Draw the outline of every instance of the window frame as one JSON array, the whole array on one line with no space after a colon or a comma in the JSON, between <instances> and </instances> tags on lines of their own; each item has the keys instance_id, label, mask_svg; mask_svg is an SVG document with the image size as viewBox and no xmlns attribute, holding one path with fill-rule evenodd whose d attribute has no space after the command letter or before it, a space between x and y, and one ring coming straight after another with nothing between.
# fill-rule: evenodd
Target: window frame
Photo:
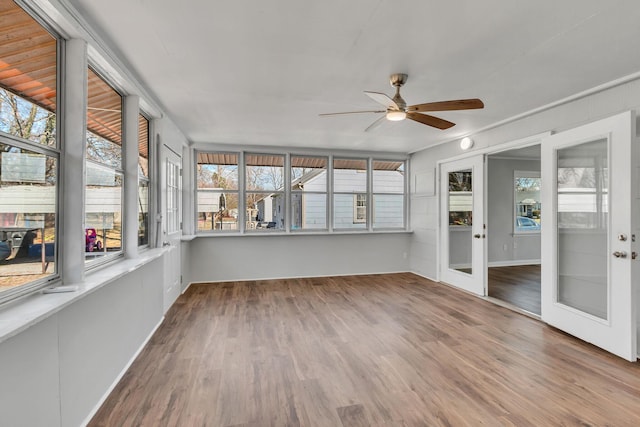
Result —
<instances>
[{"instance_id":1,"label":"window frame","mask_svg":"<svg viewBox=\"0 0 640 427\"><path fill-rule=\"evenodd\" d=\"M62 159L63 155L61 129L65 114L63 110L61 100L65 91L65 82L62 76L62 65L64 53L64 40L58 31L57 31L37 14L31 6L16 1L16 6L31 18L45 31L50 35L55 42L56 57L55 62L56 84L55 107L55 129L54 144L50 146L33 141L0 131L0 143L53 158L56 164L55 171L55 190L54 201L55 205L54 218L54 253L52 261L54 270L49 275L0 291L0 305L39 291L61 280L61 271L60 267L63 256L60 250L59 241L61 237L62 209Z\"/></svg>"},{"instance_id":2,"label":"window frame","mask_svg":"<svg viewBox=\"0 0 640 427\"><path fill-rule=\"evenodd\" d=\"M381 158L375 158L372 160L371 173L371 179L372 183L371 188L370 202L371 206L371 226L373 230L397 230L406 229L408 221L407 215L408 187L407 160L393 160ZM383 196L402 196L402 214L401 218L402 224L401 226L376 226L376 195ZM394 163L401 162L401 165L398 169L392 170L392 172L399 172L400 167L402 168L402 192L382 191L376 191L375 166L375 162L381 162Z\"/></svg>"},{"instance_id":3,"label":"window frame","mask_svg":"<svg viewBox=\"0 0 640 427\"><path fill-rule=\"evenodd\" d=\"M317 155L299 154L293 153L289 155L290 161L289 174L291 174L294 167L292 158L302 158L321 159L325 161L324 169L317 168L323 170L325 174L324 191L312 191L296 190L292 189L294 180L292 175L290 175L290 182L288 186L290 190L289 202L290 206L289 219L290 217L290 231L294 233L318 233L327 232L329 229L329 218L330 214L329 207L329 168L330 160L328 156ZM325 203L325 211L324 218L325 226L321 228L304 228L306 227L295 228L293 223L294 219L294 203L293 198L297 195L301 195L302 204L304 207L304 200L306 195L324 195ZM302 222L304 223L305 218L304 209L302 215Z\"/></svg>"},{"instance_id":4,"label":"window frame","mask_svg":"<svg viewBox=\"0 0 640 427\"><path fill-rule=\"evenodd\" d=\"M353 209L353 224L367 223L367 193L354 193L353 196L354 200ZM359 212L364 209L363 218L359 218ZM365 200L358 200L362 197ZM363 201L365 204L358 204Z\"/></svg>"},{"instance_id":5,"label":"window frame","mask_svg":"<svg viewBox=\"0 0 640 427\"><path fill-rule=\"evenodd\" d=\"M153 164L152 159L152 148L153 144L151 143L152 127L152 121L143 111L139 110L138 115L139 121L141 117L146 120L147 126L147 177L138 173L137 182L138 180L138 204L137 208L139 222L142 211L140 209L140 193L141 183L145 183L147 188L147 196L146 200L147 204L146 233L146 242L140 243L140 223L138 226L138 240L137 244L138 248L146 248L150 247L152 238L151 233L151 210L152 204L151 189L151 180ZM138 162L140 158L140 153L138 148ZM138 139L138 147L140 142Z\"/></svg>"},{"instance_id":6,"label":"window frame","mask_svg":"<svg viewBox=\"0 0 640 427\"><path fill-rule=\"evenodd\" d=\"M244 214L241 218L244 203L241 199L242 176L244 169L241 164L244 161L242 153L226 150L196 150L194 157L193 179L195 191L193 218L195 226L195 234L232 234L240 232L241 226L244 220ZM201 192L205 193L211 191L205 188L200 189L198 186L198 157L200 153L206 153L236 156L236 172L237 178L236 189L214 189L210 190L224 195L231 194L237 196L237 205L238 215L236 219L236 227L231 229L224 229L222 226L221 229L199 229L198 225L200 211L198 209L198 194ZM214 221L212 216L212 222Z\"/></svg>"},{"instance_id":7,"label":"window frame","mask_svg":"<svg viewBox=\"0 0 640 427\"><path fill-rule=\"evenodd\" d=\"M238 150L235 146L198 144L194 149L194 155L192 160L195 197L192 204L196 235L209 236L225 235L290 234L326 234L407 232L409 225L409 160L407 156L390 154L380 159L374 155L364 153L359 155L354 152L327 152L316 150L301 150L291 151L250 147L246 150ZM201 154L229 154L238 156L238 190L222 190L238 194L238 228L231 230L210 230L198 229L198 159ZM294 157L326 158L327 192L312 192L316 194L326 194L326 228L293 228L293 197L306 192L292 189L292 161ZM402 193L394 193L403 198L402 227L373 227L373 191L372 170L374 161L402 162L404 168ZM285 227L281 229L254 231L247 227L246 198L247 194L264 192L284 194L286 207ZM270 191L246 190L246 164L245 157L251 155L284 156L284 191ZM367 219L362 227L335 227L335 195L353 195L355 194L366 194L366 205ZM357 160L366 162L366 168L360 171L367 174L365 190L351 192L335 191L334 162L336 160Z\"/></svg>"},{"instance_id":8,"label":"window frame","mask_svg":"<svg viewBox=\"0 0 640 427\"><path fill-rule=\"evenodd\" d=\"M85 251L84 264L85 271L89 271L124 257L125 242L126 236L125 229L125 218L128 212L124 190L125 186L125 145L124 130L127 125L126 120L126 116L124 113L125 95L122 89L117 86L106 74L100 67L96 65L88 57L87 74L90 70L114 91L120 98L120 113L121 117L120 138L121 139L120 148L121 155L119 167L91 160L86 157L87 143L85 138L84 151L85 149L85 168L88 163L93 163L101 167L113 170L115 174L121 176L122 182L120 189L120 214L121 218L120 247L118 251L109 252L105 250L105 255L92 258L87 258ZM85 170L85 204L83 206L84 212L85 230L87 229L86 222L87 213L86 210L86 194L87 186ZM118 145L117 143L106 138L100 137L111 143ZM87 108L89 105L89 93L87 87ZM90 132L88 125L85 130L85 135Z\"/></svg>"},{"instance_id":9,"label":"window frame","mask_svg":"<svg viewBox=\"0 0 640 427\"><path fill-rule=\"evenodd\" d=\"M372 225L370 212L372 211L371 207L372 171L372 161L371 157L354 157L338 155L331 157L331 186L332 192L331 196L332 202L332 210L331 214L332 224L332 230L347 232L363 232L372 231ZM352 170L357 173L365 173L365 185L364 190L356 188L351 191L335 191L336 185L336 170ZM336 196L348 196L353 194L353 207L352 224L357 225L363 224L365 226L343 227L336 227ZM365 162L365 169L352 169L344 168L336 169L335 164L336 160ZM357 195L364 195L366 200L365 205L365 220L357 220Z\"/></svg>"}]
</instances>

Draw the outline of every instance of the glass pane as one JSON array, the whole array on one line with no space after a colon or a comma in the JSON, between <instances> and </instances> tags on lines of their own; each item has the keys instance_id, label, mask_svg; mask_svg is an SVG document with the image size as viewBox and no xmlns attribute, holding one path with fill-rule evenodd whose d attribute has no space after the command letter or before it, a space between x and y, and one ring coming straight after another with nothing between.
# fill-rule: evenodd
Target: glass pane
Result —
<instances>
[{"instance_id":1,"label":"glass pane","mask_svg":"<svg viewBox=\"0 0 640 427\"><path fill-rule=\"evenodd\" d=\"M400 161L373 161L373 193L391 193L400 194L404 193L404 162Z\"/></svg>"},{"instance_id":2,"label":"glass pane","mask_svg":"<svg viewBox=\"0 0 640 427\"><path fill-rule=\"evenodd\" d=\"M463 170L449 173L449 193L448 197L449 215L449 268L457 270L465 273L472 274L472 220L473 204L472 181L472 170Z\"/></svg>"},{"instance_id":3,"label":"glass pane","mask_svg":"<svg viewBox=\"0 0 640 427\"><path fill-rule=\"evenodd\" d=\"M292 230L300 229L304 230L309 229L327 229L327 193L321 193L293 192L291 196L292 198Z\"/></svg>"},{"instance_id":4,"label":"glass pane","mask_svg":"<svg viewBox=\"0 0 640 427\"><path fill-rule=\"evenodd\" d=\"M138 135L138 146L139 156L138 173L140 177L149 178L149 172L148 168L149 158L149 121L143 116L139 114Z\"/></svg>"},{"instance_id":5,"label":"glass pane","mask_svg":"<svg viewBox=\"0 0 640 427\"><path fill-rule=\"evenodd\" d=\"M334 228L339 229L362 229L366 228L366 213L367 195L363 193L358 194L334 194Z\"/></svg>"},{"instance_id":6,"label":"glass pane","mask_svg":"<svg viewBox=\"0 0 640 427\"><path fill-rule=\"evenodd\" d=\"M88 162L86 168L85 233L85 254L87 260L106 255L110 252L119 252L122 248L122 185L123 179L122 174L107 167Z\"/></svg>"},{"instance_id":7,"label":"glass pane","mask_svg":"<svg viewBox=\"0 0 640 427\"><path fill-rule=\"evenodd\" d=\"M315 192L326 192L327 188L327 158L291 156L291 186L292 190L299 190Z\"/></svg>"},{"instance_id":8,"label":"glass pane","mask_svg":"<svg viewBox=\"0 0 640 427\"><path fill-rule=\"evenodd\" d=\"M3 19L0 29L0 131L43 145L55 146L57 82L57 40L36 21L12 1L3 1L1 6Z\"/></svg>"},{"instance_id":9,"label":"glass pane","mask_svg":"<svg viewBox=\"0 0 640 427\"><path fill-rule=\"evenodd\" d=\"M171 161L167 160L166 183L167 190L166 191L166 205L167 231L169 234L177 232L180 230L180 190L181 186L180 177L180 165Z\"/></svg>"},{"instance_id":10,"label":"glass pane","mask_svg":"<svg viewBox=\"0 0 640 427\"><path fill-rule=\"evenodd\" d=\"M404 228L404 196L401 194L373 194L373 228Z\"/></svg>"},{"instance_id":11,"label":"glass pane","mask_svg":"<svg viewBox=\"0 0 640 427\"><path fill-rule=\"evenodd\" d=\"M138 187L138 215L139 219L138 224L138 246L149 245L149 182L145 180L140 180Z\"/></svg>"},{"instance_id":12,"label":"glass pane","mask_svg":"<svg viewBox=\"0 0 640 427\"><path fill-rule=\"evenodd\" d=\"M334 187L333 189L335 193L343 192L348 193L363 192L367 192L367 161L358 159L334 159L333 183Z\"/></svg>"},{"instance_id":13,"label":"glass pane","mask_svg":"<svg viewBox=\"0 0 640 427\"><path fill-rule=\"evenodd\" d=\"M52 275L56 272L55 258L56 244L56 203L57 163L55 158L6 145L0 143L0 292Z\"/></svg>"},{"instance_id":14,"label":"glass pane","mask_svg":"<svg viewBox=\"0 0 640 427\"><path fill-rule=\"evenodd\" d=\"M246 217L247 221L246 226L246 230L284 230L284 225L285 206L284 203L284 193L280 192L258 193L247 192L246 197Z\"/></svg>"},{"instance_id":15,"label":"glass pane","mask_svg":"<svg viewBox=\"0 0 640 427\"><path fill-rule=\"evenodd\" d=\"M122 161L122 113L121 109L122 99L120 95L100 77L89 68L88 73L87 142L87 159L121 169Z\"/></svg>"},{"instance_id":16,"label":"glass pane","mask_svg":"<svg viewBox=\"0 0 640 427\"><path fill-rule=\"evenodd\" d=\"M519 233L524 232L540 232L541 212L541 200L540 195L541 181L540 177L526 176L515 176L515 210L516 214L515 219L515 231Z\"/></svg>"},{"instance_id":17,"label":"glass pane","mask_svg":"<svg viewBox=\"0 0 640 427\"><path fill-rule=\"evenodd\" d=\"M224 192L214 189L203 189L197 191L197 197L198 231L227 230L238 230L238 193L234 192Z\"/></svg>"},{"instance_id":18,"label":"glass pane","mask_svg":"<svg viewBox=\"0 0 640 427\"><path fill-rule=\"evenodd\" d=\"M284 188L284 156L280 155L261 155L249 154L245 156L246 168L246 188L248 191L263 190L277 190L282 191Z\"/></svg>"},{"instance_id":19,"label":"glass pane","mask_svg":"<svg viewBox=\"0 0 640 427\"><path fill-rule=\"evenodd\" d=\"M198 189L203 189L207 188L225 190L238 190L238 155L227 153L202 153L198 153L197 178L197 183Z\"/></svg>"},{"instance_id":20,"label":"glass pane","mask_svg":"<svg viewBox=\"0 0 640 427\"><path fill-rule=\"evenodd\" d=\"M608 245L608 144L606 139L594 141L558 150L557 154L558 176L557 192L558 252L558 301L579 310L604 319L608 318L607 307L608 284L607 275Z\"/></svg>"}]
</instances>

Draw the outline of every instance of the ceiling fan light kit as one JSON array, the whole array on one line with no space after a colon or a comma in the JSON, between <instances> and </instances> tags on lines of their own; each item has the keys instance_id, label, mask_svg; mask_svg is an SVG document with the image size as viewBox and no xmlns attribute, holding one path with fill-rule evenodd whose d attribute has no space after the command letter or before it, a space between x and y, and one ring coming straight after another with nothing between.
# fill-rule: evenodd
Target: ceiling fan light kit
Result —
<instances>
[{"instance_id":1,"label":"ceiling fan light kit","mask_svg":"<svg viewBox=\"0 0 640 427\"><path fill-rule=\"evenodd\" d=\"M408 114L404 111L397 110L387 111L386 116L387 120L392 121L401 121L406 119L407 115Z\"/></svg>"},{"instance_id":2,"label":"ceiling fan light kit","mask_svg":"<svg viewBox=\"0 0 640 427\"><path fill-rule=\"evenodd\" d=\"M390 75L390 82L391 86L396 88L396 92L393 98L383 93L367 91L364 93L378 103L384 106L387 110L370 110L320 114L320 116L329 116L349 114L372 113L385 113L386 120L393 121L401 121L407 118L420 123L443 130L447 129L455 125L455 123L426 114L422 112L441 111L448 111L485 108L483 102L479 99L468 99L444 101L427 103L408 106L400 94L400 89L406 82L408 78L408 74L398 73ZM367 131L376 127L380 120L378 120L364 130Z\"/></svg>"}]
</instances>

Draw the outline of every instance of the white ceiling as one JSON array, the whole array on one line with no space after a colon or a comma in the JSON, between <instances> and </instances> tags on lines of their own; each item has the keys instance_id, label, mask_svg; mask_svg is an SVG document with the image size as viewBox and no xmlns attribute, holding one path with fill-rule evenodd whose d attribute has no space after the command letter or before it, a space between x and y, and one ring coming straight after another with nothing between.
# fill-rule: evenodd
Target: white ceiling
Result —
<instances>
[{"instance_id":1,"label":"white ceiling","mask_svg":"<svg viewBox=\"0 0 640 427\"><path fill-rule=\"evenodd\" d=\"M411 152L466 134L605 83L639 71L640 3L636 0L448 0L329 0L315 1L289 0L254 1L184 0L67 0L78 10L149 89L191 142ZM378 117L374 115L352 115L320 119L319 113L377 108L377 104L363 94L364 89L394 94L387 77L401 71L410 76L401 93L408 104L476 97L484 101L486 109L437 113L433 114L458 124L445 132L410 121L384 124L371 132L362 131Z\"/></svg>"}]
</instances>

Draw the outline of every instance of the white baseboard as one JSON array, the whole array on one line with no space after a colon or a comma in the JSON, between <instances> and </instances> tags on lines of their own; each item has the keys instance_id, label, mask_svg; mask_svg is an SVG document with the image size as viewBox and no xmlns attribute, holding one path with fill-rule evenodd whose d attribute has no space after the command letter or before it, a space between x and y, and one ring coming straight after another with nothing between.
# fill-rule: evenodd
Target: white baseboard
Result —
<instances>
[{"instance_id":1,"label":"white baseboard","mask_svg":"<svg viewBox=\"0 0 640 427\"><path fill-rule=\"evenodd\" d=\"M85 419L81 424L82 427L88 426L88 424L114 389L127 371L144 348L164 320L164 315L157 324L152 330L142 343L138 349L130 359L122 370L91 411Z\"/></svg>"},{"instance_id":2,"label":"white baseboard","mask_svg":"<svg viewBox=\"0 0 640 427\"><path fill-rule=\"evenodd\" d=\"M406 270L399 270L397 271L374 272L356 273L333 274L319 275L300 275L277 277L247 278L242 279L238 278L234 279L233 278L227 279L194 281L189 283L188 287L194 284L220 283L229 282L263 281L274 280L299 279L306 279L328 277L342 277L353 276L374 275L389 274L406 273L412 271Z\"/></svg>"},{"instance_id":3,"label":"white baseboard","mask_svg":"<svg viewBox=\"0 0 640 427\"><path fill-rule=\"evenodd\" d=\"M510 266L533 265L541 265L541 259L529 259L527 260L514 260L498 261L488 262L488 267L504 267Z\"/></svg>"}]
</instances>

